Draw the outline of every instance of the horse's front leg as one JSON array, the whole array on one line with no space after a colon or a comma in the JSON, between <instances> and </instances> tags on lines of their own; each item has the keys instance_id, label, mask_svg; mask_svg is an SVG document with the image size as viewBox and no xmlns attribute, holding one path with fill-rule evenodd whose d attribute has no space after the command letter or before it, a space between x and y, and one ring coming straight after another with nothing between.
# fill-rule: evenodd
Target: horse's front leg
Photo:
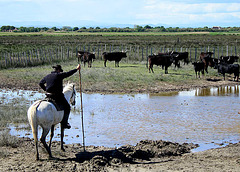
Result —
<instances>
[{"instance_id":1,"label":"horse's front leg","mask_svg":"<svg viewBox=\"0 0 240 172\"><path fill-rule=\"evenodd\" d=\"M51 129L50 140L49 147L51 147L52 139L54 135L54 125L52 125Z\"/></svg>"},{"instance_id":2,"label":"horse's front leg","mask_svg":"<svg viewBox=\"0 0 240 172\"><path fill-rule=\"evenodd\" d=\"M61 126L61 150L64 151L65 151L64 146L63 148L63 144L64 130L62 123Z\"/></svg>"}]
</instances>

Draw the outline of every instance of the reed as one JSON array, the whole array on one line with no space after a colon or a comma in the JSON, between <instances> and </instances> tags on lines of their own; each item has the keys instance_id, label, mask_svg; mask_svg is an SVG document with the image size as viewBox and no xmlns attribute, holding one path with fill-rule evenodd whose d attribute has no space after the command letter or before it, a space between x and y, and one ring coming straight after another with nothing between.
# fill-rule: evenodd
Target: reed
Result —
<instances>
[{"instance_id":1,"label":"reed","mask_svg":"<svg viewBox=\"0 0 240 172\"><path fill-rule=\"evenodd\" d=\"M19 141L17 137L16 136L12 136L9 132L8 130L2 130L4 131L0 131L1 135L0 133L0 147L4 146L8 146L14 148L18 147L19 145ZM5 155L3 156L6 156L6 152Z\"/></svg>"},{"instance_id":2,"label":"reed","mask_svg":"<svg viewBox=\"0 0 240 172\"><path fill-rule=\"evenodd\" d=\"M7 101L8 101L8 99L4 100L2 99L3 104L1 104L0 109L0 128L5 128L9 122L10 123L16 124L19 123L27 123L28 119L27 118L27 112L28 104L23 104L23 102L27 102L25 99L21 98L16 98L8 102L4 102Z\"/></svg>"}]
</instances>

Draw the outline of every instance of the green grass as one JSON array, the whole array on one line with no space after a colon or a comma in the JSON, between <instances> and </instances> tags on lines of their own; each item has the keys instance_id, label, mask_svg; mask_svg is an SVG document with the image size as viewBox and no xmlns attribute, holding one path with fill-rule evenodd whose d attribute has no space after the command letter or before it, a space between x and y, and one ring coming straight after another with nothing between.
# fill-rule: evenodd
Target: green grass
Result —
<instances>
[{"instance_id":1,"label":"green grass","mask_svg":"<svg viewBox=\"0 0 240 172\"><path fill-rule=\"evenodd\" d=\"M0 32L0 36L38 36L64 36L81 35L86 36L90 35L94 36L98 35L105 36L126 36L130 35L135 36L154 35L190 35L195 34L199 35L204 34L210 34L210 32L28 32L22 32L24 33L18 32Z\"/></svg>"},{"instance_id":2,"label":"green grass","mask_svg":"<svg viewBox=\"0 0 240 172\"><path fill-rule=\"evenodd\" d=\"M89 48L91 52L99 48L105 51L105 45L107 51L114 46L114 48L128 48L127 59L121 60L119 68L114 67L114 62L107 62L107 68L103 67L103 60L94 60L92 69L81 67L83 91L103 91L112 90L114 91L135 90L149 89L167 83L178 85L182 83L191 84L198 81L195 77L195 73L191 64L184 66L180 69L176 70L172 67L169 68L169 74L165 74L160 67L154 66L154 74L148 72L146 65L146 58L151 52L154 53L178 47L178 52L181 46L183 52L187 48L191 48L191 59L194 60L195 56L198 60L200 51L213 51L214 47L216 57L222 53L226 55L226 45L230 46L228 52L235 52L235 45L239 52L240 35L234 35L222 33L202 33L197 32L189 33L156 33L152 32L134 33L79 33L75 32L57 33L52 33L43 32L39 33L0 33L0 37L3 44L0 44L0 57L4 65L5 60L4 56L1 57L2 53L9 52L21 52L31 50L44 48L46 49L51 48L55 49L64 46L71 48ZM0 75L3 80L7 81L12 85L24 85L24 88L30 87L39 88L38 84L40 80L52 70L51 66L57 63L48 62L48 64L24 68L23 67L4 69L0 69ZM77 59L64 62L59 61L65 71L72 69L77 66ZM79 81L78 74L66 79L78 83ZM215 70L206 75L209 76L216 76ZM195 53L195 47L199 49ZM77 55L74 52L73 59ZM101 59L101 54L97 58ZM144 62L139 61L143 58ZM138 48L139 52L135 54Z\"/></svg>"},{"instance_id":3,"label":"green grass","mask_svg":"<svg viewBox=\"0 0 240 172\"><path fill-rule=\"evenodd\" d=\"M221 35L236 34L240 34L239 32L63 32L64 31L60 32L18 32L0 32L0 36L77 36L75 35L82 36L100 36L98 35L105 36L143 36L156 35L154 36L163 35L205 35Z\"/></svg>"},{"instance_id":4,"label":"green grass","mask_svg":"<svg viewBox=\"0 0 240 172\"><path fill-rule=\"evenodd\" d=\"M185 51L188 47L188 52L191 47L192 55L193 57L195 48L198 48L198 54L201 48L206 48L210 47L210 51L213 51L213 47L218 48L224 47L224 52L227 45L234 48L236 46L239 52L240 36L238 32L229 33L215 32L176 32L172 33L160 32L136 32L132 33L122 32L99 32L95 33L81 32L49 33L45 32L33 33L10 33L0 32L0 57L5 63L6 52L10 57L10 53L20 53L20 57L23 52L28 53L26 52L32 51L34 56L37 50L48 50L50 49L54 51L62 46L71 50L74 49L74 54L76 48L83 50L85 47L85 50L93 51L99 48L104 49L106 44L106 51L110 51L110 46L116 50L118 48L127 48L129 54L135 54L135 49L139 49L141 58L142 54L142 48L144 49L143 54L145 57L147 47L150 55L151 48L154 50L160 51L160 49L165 49L169 48L174 50L177 48L179 52L181 47Z\"/></svg>"},{"instance_id":5,"label":"green grass","mask_svg":"<svg viewBox=\"0 0 240 172\"><path fill-rule=\"evenodd\" d=\"M0 107L0 129L6 127L8 123L14 123L12 124L23 123L27 123L27 109L29 105L23 103L27 101L23 98L16 98L7 103L5 103L5 99L4 101L2 97L1 99L1 102L3 102Z\"/></svg>"},{"instance_id":6,"label":"green grass","mask_svg":"<svg viewBox=\"0 0 240 172\"><path fill-rule=\"evenodd\" d=\"M137 91L143 89L147 89L168 83L175 85L182 84L180 83L190 84L194 82L198 82L198 79L195 78L195 74L192 64L186 65L182 65L181 64L182 68L176 69L172 66L168 69L169 74L165 74L164 70L159 67L154 65L153 69L155 73L149 73L146 66L146 62L133 62L125 60L120 62L120 67L115 67L114 62L107 62L107 68L103 67L103 61L98 60L93 62L93 68L82 67L81 71L83 91L88 91L94 92L109 91L122 92L125 90ZM41 88L37 85L41 79L52 71L51 65L46 65L27 68L15 68L0 70L0 75L8 80L13 82L32 86L36 88ZM77 65L77 61L73 60L72 61L64 62L60 63L65 71L68 71L75 68ZM77 73L69 78L65 79L65 82L70 81L76 83L77 87L79 84L79 77L78 73ZM216 70L209 69L210 73L206 76L216 76L217 74Z\"/></svg>"}]
</instances>

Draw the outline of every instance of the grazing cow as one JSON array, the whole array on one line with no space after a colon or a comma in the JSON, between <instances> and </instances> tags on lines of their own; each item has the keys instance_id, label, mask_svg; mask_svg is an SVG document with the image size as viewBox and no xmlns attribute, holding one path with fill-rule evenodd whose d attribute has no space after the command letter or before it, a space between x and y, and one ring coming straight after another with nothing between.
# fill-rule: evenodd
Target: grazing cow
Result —
<instances>
[{"instance_id":1,"label":"grazing cow","mask_svg":"<svg viewBox=\"0 0 240 172\"><path fill-rule=\"evenodd\" d=\"M149 72L153 71L151 72L154 73L153 70L153 65L162 66L162 68L163 70L165 66L165 74L169 73L168 72L168 67L171 66L172 62L173 64L173 60L174 60L172 55L163 54L159 54L157 55L150 55L148 56L149 66Z\"/></svg>"},{"instance_id":2,"label":"grazing cow","mask_svg":"<svg viewBox=\"0 0 240 172\"><path fill-rule=\"evenodd\" d=\"M95 54L93 53L88 52L84 51L78 51L78 57L82 60L80 61L84 63L84 68L85 66L86 61L88 63L88 67L91 68L92 66L92 62L94 58L95 60Z\"/></svg>"},{"instance_id":3,"label":"grazing cow","mask_svg":"<svg viewBox=\"0 0 240 172\"><path fill-rule=\"evenodd\" d=\"M235 82L235 78L238 83L239 73L239 65L237 64L229 64L222 62L221 61L218 65L214 65L217 66L218 72L219 74L220 72L223 76L225 81L225 74L227 73L232 74L233 72L234 76L234 80Z\"/></svg>"},{"instance_id":4,"label":"grazing cow","mask_svg":"<svg viewBox=\"0 0 240 172\"><path fill-rule=\"evenodd\" d=\"M175 65L175 69L177 65L178 69L180 66L180 61L183 60L184 64L188 64L189 62L189 58L188 60L189 53L187 52L176 52L173 51L169 53L174 56L175 63L174 61Z\"/></svg>"},{"instance_id":5,"label":"grazing cow","mask_svg":"<svg viewBox=\"0 0 240 172\"><path fill-rule=\"evenodd\" d=\"M119 67L119 62L120 62L122 58L126 58L127 57L126 52L113 52L111 53L105 52L101 55L103 55L104 63L105 68L106 66L107 59L109 61L115 61L115 67Z\"/></svg>"},{"instance_id":6,"label":"grazing cow","mask_svg":"<svg viewBox=\"0 0 240 172\"><path fill-rule=\"evenodd\" d=\"M194 69L196 74L196 79L197 77L197 72L198 74L200 79L200 72L201 72L203 76L204 74L204 63L202 62L197 61L199 62L193 62L192 64L194 65Z\"/></svg>"},{"instance_id":7,"label":"grazing cow","mask_svg":"<svg viewBox=\"0 0 240 172\"><path fill-rule=\"evenodd\" d=\"M213 67L214 67L214 61L212 57L211 56L215 53L210 52L206 52L205 54L205 52L201 52L200 56L200 60L204 63L204 68L207 73L208 73L208 66Z\"/></svg>"},{"instance_id":8,"label":"grazing cow","mask_svg":"<svg viewBox=\"0 0 240 172\"><path fill-rule=\"evenodd\" d=\"M237 56L221 56L220 59L221 60L226 63L229 64L233 64L233 63L238 61L239 57Z\"/></svg>"},{"instance_id":9,"label":"grazing cow","mask_svg":"<svg viewBox=\"0 0 240 172\"><path fill-rule=\"evenodd\" d=\"M174 54L171 52L164 52L166 53L159 52L158 55L161 55L159 56L164 55L172 56L173 60L173 64L175 65L175 69L177 65L178 69L180 67L180 63L178 57L180 55Z\"/></svg>"}]
</instances>

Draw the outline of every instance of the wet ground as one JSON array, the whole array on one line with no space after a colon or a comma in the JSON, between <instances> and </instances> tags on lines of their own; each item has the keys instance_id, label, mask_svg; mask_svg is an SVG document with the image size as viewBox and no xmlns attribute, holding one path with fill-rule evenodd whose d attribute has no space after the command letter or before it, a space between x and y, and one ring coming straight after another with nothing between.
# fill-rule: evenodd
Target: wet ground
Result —
<instances>
[{"instance_id":1,"label":"wet ground","mask_svg":"<svg viewBox=\"0 0 240 172\"><path fill-rule=\"evenodd\" d=\"M200 147L192 151L197 151L224 146L231 142L232 143L238 142L240 135L240 118L238 113L239 109L239 86L207 88L188 91L172 92L157 94L83 94L84 119L85 135L85 141L86 145L90 145L112 147L119 147L127 144L134 145L140 141L145 139L158 140L167 140L173 142L183 143L185 142L199 144ZM64 139L67 144L72 143L82 143L82 138L79 95L78 95L76 109L72 111L70 117L70 122L72 126L72 130L66 130ZM13 97L22 97L28 100L29 105L35 100L43 97L45 95L30 91L18 91L14 92L2 90L0 96L5 97L3 101L7 101ZM20 136L27 136L32 138L31 131L19 130L12 125L12 129L11 133ZM59 140L59 135L53 139ZM56 134L60 133L57 127Z\"/></svg>"}]
</instances>

